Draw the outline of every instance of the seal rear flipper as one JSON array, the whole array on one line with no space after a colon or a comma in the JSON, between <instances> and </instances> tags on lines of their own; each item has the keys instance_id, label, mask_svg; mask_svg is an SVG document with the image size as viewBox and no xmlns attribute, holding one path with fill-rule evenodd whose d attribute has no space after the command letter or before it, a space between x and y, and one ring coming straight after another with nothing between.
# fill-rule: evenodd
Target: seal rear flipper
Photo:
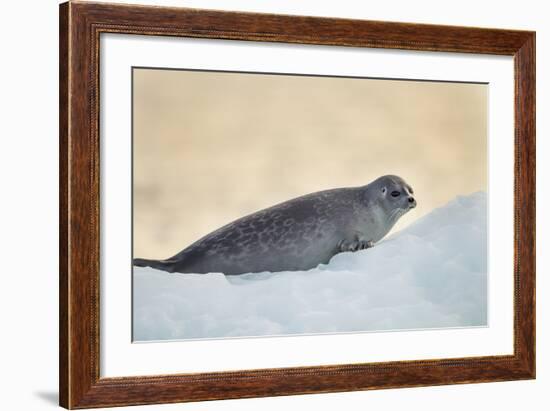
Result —
<instances>
[{"instance_id":1,"label":"seal rear flipper","mask_svg":"<svg viewBox=\"0 0 550 411\"><path fill-rule=\"evenodd\" d=\"M139 267L152 267L152 268L169 272L174 272L174 262L170 260L154 260L138 258L134 258L133 261L133 265Z\"/></svg>"}]
</instances>

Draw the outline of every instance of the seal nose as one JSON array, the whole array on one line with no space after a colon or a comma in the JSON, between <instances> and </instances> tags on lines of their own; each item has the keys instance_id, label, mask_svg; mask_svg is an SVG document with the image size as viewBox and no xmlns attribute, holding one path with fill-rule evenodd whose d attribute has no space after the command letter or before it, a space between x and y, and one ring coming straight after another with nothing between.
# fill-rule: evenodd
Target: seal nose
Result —
<instances>
[{"instance_id":1,"label":"seal nose","mask_svg":"<svg viewBox=\"0 0 550 411\"><path fill-rule=\"evenodd\" d=\"M415 201L414 197L409 197L408 200L409 203L414 203Z\"/></svg>"},{"instance_id":2,"label":"seal nose","mask_svg":"<svg viewBox=\"0 0 550 411\"><path fill-rule=\"evenodd\" d=\"M413 198L412 196L408 198L409 208L415 208L416 206L416 202L414 198L414 196Z\"/></svg>"}]
</instances>

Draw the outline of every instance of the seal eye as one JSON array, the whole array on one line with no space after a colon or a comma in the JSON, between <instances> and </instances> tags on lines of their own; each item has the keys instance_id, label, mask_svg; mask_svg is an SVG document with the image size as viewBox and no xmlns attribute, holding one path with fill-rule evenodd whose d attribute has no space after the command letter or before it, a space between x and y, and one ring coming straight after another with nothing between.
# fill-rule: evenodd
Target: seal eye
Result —
<instances>
[{"instance_id":1,"label":"seal eye","mask_svg":"<svg viewBox=\"0 0 550 411\"><path fill-rule=\"evenodd\" d=\"M392 191L391 194L392 197L396 197L400 196L400 192L398 191Z\"/></svg>"}]
</instances>

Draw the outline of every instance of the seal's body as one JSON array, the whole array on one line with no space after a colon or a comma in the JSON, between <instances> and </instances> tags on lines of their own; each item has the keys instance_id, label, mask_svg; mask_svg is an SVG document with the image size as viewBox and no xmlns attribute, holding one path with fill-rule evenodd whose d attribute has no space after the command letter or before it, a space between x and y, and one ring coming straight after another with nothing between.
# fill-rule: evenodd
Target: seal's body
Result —
<instances>
[{"instance_id":1,"label":"seal's body","mask_svg":"<svg viewBox=\"0 0 550 411\"><path fill-rule=\"evenodd\" d=\"M190 273L221 272L228 275L233 275L251 272L307 270L328 262L335 254L346 251L355 251L371 247L386 235L401 216L416 206L412 188L399 177L390 175L381 177L366 186L334 189L314 193L293 199L241 218L207 235L169 259L163 260L134 259L134 265L151 267L169 272Z\"/></svg>"}]
</instances>

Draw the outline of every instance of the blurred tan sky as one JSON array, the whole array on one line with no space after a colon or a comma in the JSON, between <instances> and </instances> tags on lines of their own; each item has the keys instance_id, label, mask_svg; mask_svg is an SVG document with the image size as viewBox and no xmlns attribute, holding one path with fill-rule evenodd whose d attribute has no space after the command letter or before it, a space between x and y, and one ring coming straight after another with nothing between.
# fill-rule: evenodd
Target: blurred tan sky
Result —
<instances>
[{"instance_id":1,"label":"blurred tan sky","mask_svg":"<svg viewBox=\"0 0 550 411\"><path fill-rule=\"evenodd\" d=\"M257 74L202 72L146 69L134 69L134 131L133 135L134 165L134 256L149 258L167 258L216 228L244 215L300 195L329 188L364 185L383 174L398 174L414 187L418 207L400 220L394 232L459 195L487 189L487 85L470 84Z\"/></svg>"}]
</instances>

